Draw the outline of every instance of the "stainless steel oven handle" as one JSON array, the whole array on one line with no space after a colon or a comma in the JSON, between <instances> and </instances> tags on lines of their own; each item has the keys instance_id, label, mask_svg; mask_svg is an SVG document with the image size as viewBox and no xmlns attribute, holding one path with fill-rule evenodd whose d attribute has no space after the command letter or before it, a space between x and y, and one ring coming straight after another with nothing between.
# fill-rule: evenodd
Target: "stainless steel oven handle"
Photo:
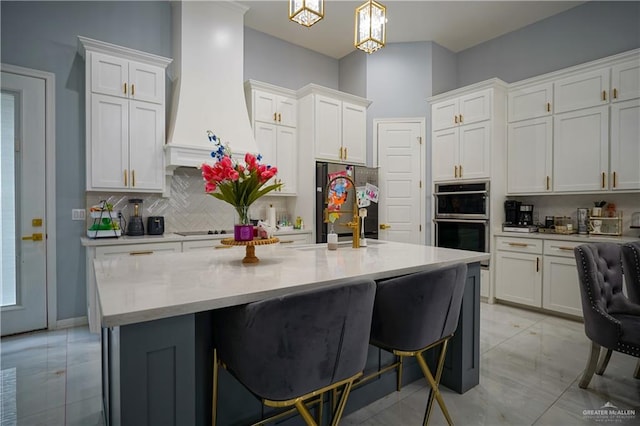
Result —
<instances>
[{"instance_id":1,"label":"stainless steel oven handle","mask_svg":"<svg viewBox=\"0 0 640 426\"><path fill-rule=\"evenodd\" d=\"M433 219L433 223L442 222L470 223L485 224L489 223L489 219L480 219L476 220L472 219L448 219L437 218Z\"/></svg>"},{"instance_id":2,"label":"stainless steel oven handle","mask_svg":"<svg viewBox=\"0 0 640 426\"><path fill-rule=\"evenodd\" d=\"M435 191L434 196L447 195L460 195L479 194L483 194L488 195L489 192L486 190L482 190L480 191L470 191L450 192L436 192Z\"/></svg>"}]
</instances>

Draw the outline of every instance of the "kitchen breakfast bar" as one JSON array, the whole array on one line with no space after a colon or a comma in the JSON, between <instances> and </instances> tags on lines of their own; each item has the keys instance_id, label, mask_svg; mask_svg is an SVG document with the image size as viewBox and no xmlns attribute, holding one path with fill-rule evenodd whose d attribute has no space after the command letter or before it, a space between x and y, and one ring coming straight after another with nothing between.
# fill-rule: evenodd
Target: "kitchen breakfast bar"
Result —
<instances>
[{"instance_id":1,"label":"kitchen breakfast bar","mask_svg":"<svg viewBox=\"0 0 640 426\"><path fill-rule=\"evenodd\" d=\"M480 261L488 259L490 254L426 246L370 240L367 247L354 249L348 244L330 252L324 244L290 247L278 244L255 247L259 263L243 264L244 246L206 251L94 259L102 332L102 380L104 413L107 424L140 425L146 424L211 425L213 353L211 312L216 309L243 304L281 295L338 284L349 279L361 277L379 280L437 268L461 262L469 266L457 331L449 346L441 384L462 394L479 382L479 317ZM218 401L218 425L240 425L258 421L269 411L226 371L221 370ZM395 374L389 373L352 390L346 409L347 414L395 391ZM392 354L370 346L365 373L377 370L394 361ZM422 376L416 363L406 362L403 375L405 384ZM301 419L295 417L282 424L301 424Z\"/></svg>"}]
</instances>

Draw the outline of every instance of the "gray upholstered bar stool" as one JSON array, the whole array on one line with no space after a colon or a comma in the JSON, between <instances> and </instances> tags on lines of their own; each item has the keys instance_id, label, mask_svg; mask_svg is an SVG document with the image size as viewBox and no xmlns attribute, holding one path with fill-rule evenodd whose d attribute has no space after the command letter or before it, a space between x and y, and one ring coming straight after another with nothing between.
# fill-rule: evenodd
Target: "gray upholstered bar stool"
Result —
<instances>
[{"instance_id":1,"label":"gray upholstered bar stool","mask_svg":"<svg viewBox=\"0 0 640 426\"><path fill-rule=\"evenodd\" d=\"M628 298L634 303L640 305L640 240L622 245L622 250L623 274L624 275ZM640 360L639 358L634 375L635 379L640 379Z\"/></svg>"},{"instance_id":2,"label":"gray upholstered bar stool","mask_svg":"<svg viewBox=\"0 0 640 426\"><path fill-rule=\"evenodd\" d=\"M467 272L467 264L457 264L430 271L422 272L378 282L373 314L370 343L396 355L397 362L367 377L363 381L395 368L398 376L398 391L402 380L402 358L409 356L415 357L431 389L427 403L423 423L427 425L431 412L434 396L449 424L453 423L440 393L439 388L448 341L453 335L457 327ZM430 370L423 356L423 352L439 346L440 350L435 376Z\"/></svg>"},{"instance_id":3,"label":"gray upholstered bar stool","mask_svg":"<svg viewBox=\"0 0 640 426\"><path fill-rule=\"evenodd\" d=\"M585 331L586 336L591 340L591 350L587 365L579 384L579 388L587 388L594 373L603 374L609 361L612 351L622 352L640 358L640 305L632 303L622 292L622 266L620 245L615 243L592 243L580 245L574 248L579 280ZM599 362L601 347L607 350Z\"/></svg>"},{"instance_id":4,"label":"gray upholstered bar stool","mask_svg":"<svg viewBox=\"0 0 640 426\"><path fill-rule=\"evenodd\" d=\"M266 406L289 408L288 412L298 411L308 425L316 425L315 421L305 403L321 398L324 392L341 387L342 398L333 413L332 425L338 424L346 403L353 381L361 375L366 362L375 290L375 282L359 279L320 289L295 293L244 305L215 311L213 318L215 353L214 351L213 425L216 421L217 401L218 365L222 364L250 391Z\"/></svg>"}]
</instances>

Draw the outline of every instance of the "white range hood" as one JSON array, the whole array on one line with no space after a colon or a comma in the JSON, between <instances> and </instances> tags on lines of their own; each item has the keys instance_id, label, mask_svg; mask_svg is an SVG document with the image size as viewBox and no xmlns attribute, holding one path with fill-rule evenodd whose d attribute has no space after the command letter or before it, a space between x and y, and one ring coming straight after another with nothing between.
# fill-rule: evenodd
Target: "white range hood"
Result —
<instances>
[{"instance_id":1,"label":"white range hood","mask_svg":"<svg viewBox=\"0 0 640 426\"><path fill-rule=\"evenodd\" d=\"M165 147L167 172L171 174L174 169L181 166L198 167L204 162L212 162L210 154L214 146L208 140L206 131L210 130L229 144L232 151L241 154L258 151L248 116L243 86L244 14L248 8L231 1L182 1L172 3L173 47L173 62L169 72L173 86L167 143Z\"/></svg>"}]
</instances>

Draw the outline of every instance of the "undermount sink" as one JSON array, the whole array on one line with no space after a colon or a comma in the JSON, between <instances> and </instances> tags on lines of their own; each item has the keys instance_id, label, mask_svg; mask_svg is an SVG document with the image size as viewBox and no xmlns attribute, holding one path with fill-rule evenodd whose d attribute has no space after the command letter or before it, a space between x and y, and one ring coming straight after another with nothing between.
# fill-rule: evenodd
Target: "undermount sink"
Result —
<instances>
[{"instance_id":1,"label":"undermount sink","mask_svg":"<svg viewBox=\"0 0 640 426\"><path fill-rule=\"evenodd\" d=\"M302 246L297 246L290 247L298 250L305 251L318 250L322 249L323 250L327 250L327 243L318 243L318 244ZM371 239L367 239L367 246L362 246L359 248L365 248L369 246L373 246L377 245L386 244L386 242L378 240ZM352 241L341 241L337 243L339 248L352 248Z\"/></svg>"}]
</instances>

